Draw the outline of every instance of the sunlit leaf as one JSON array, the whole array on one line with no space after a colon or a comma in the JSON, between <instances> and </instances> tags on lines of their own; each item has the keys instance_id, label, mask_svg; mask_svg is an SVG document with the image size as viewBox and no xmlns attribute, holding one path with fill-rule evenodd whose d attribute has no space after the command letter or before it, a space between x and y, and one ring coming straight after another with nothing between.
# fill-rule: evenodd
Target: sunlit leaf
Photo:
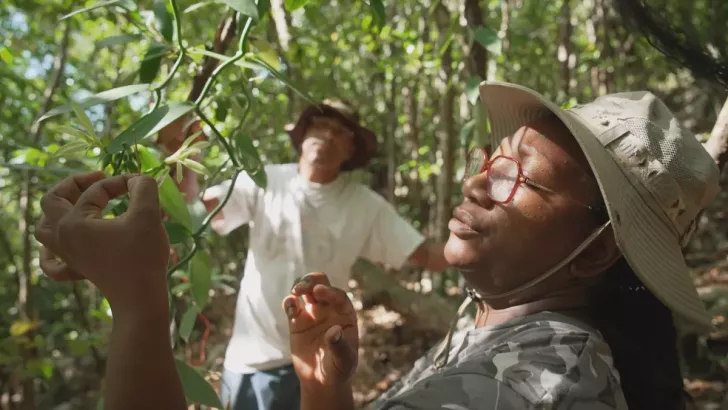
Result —
<instances>
[{"instance_id":1,"label":"sunlit leaf","mask_svg":"<svg viewBox=\"0 0 728 410\"><path fill-rule=\"evenodd\" d=\"M465 83L465 93L469 102L472 104L475 104L479 96L479 86L482 80L479 76L472 76L467 79Z\"/></svg>"},{"instance_id":2,"label":"sunlit leaf","mask_svg":"<svg viewBox=\"0 0 728 410\"><path fill-rule=\"evenodd\" d=\"M191 233L192 229L192 219L182 194L167 172L162 179L159 189L160 204L165 213L171 218L171 220L180 224ZM138 150L143 169L145 170L158 168L162 163L157 156L146 147L142 146L138 146Z\"/></svg>"},{"instance_id":3,"label":"sunlit leaf","mask_svg":"<svg viewBox=\"0 0 728 410\"><path fill-rule=\"evenodd\" d=\"M15 322L10 326L10 332L11 336L15 337L23 335L35 329L40 326L40 322L36 321L23 320L19 320Z\"/></svg>"},{"instance_id":4,"label":"sunlit leaf","mask_svg":"<svg viewBox=\"0 0 728 410\"><path fill-rule=\"evenodd\" d=\"M96 42L96 48L102 48L111 47L141 40L142 37L134 35L121 34L123 35L118 35L107 37L103 39Z\"/></svg>"},{"instance_id":5,"label":"sunlit leaf","mask_svg":"<svg viewBox=\"0 0 728 410\"><path fill-rule=\"evenodd\" d=\"M188 102L173 102L168 105L162 106L141 118L137 122L117 136L107 148L108 152L112 153L116 153L120 152L125 144L131 146L136 138L136 141L140 141L154 134L177 119L190 112L195 108L193 104Z\"/></svg>"},{"instance_id":6,"label":"sunlit leaf","mask_svg":"<svg viewBox=\"0 0 728 410\"><path fill-rule=\"evenodd\" d=\"M71 106L74 112L79 123L84 130L87 134L95 136L96 134L94 127L88 116L86 114L83 108L82 108L77 104L72 102Z\"/></svg>"},{"instance_id":7,"label":"sunlit leaf","mask_svg":"<svg viewBox=\"0 0 728 410\"><path fill-rule=\"evenodd\" d=\"M276 70L280 70L280 65L279 58L276 52L271 45L267 42L263 40L258 40L252 42L252 43L258 51L257 56L269 65Z\"/></svg>"},{"instance_id":8,"label":"sunlit leaf","mask_svg":"<svg viewBox=\"0 0 728 410\"><path fill-rule=\"evenodd\" d=\"M4 47L0 49L0 58L3 62L9 66L11 66L13 62L14 59L12 54L8 48Z\"/></svg>"},{"instance_id":9,"label":"sunlit leaf","mask_svg":"<svg viewBox=\"0 0 728 410\"><path fill-rule=\"evenodd\" d=\"M108 1L104 1L88 7L74 11L61 17L58 21L63 20L78 14L90 11L96 9L106 7L113 5L125 6L129 1L127 0L110 0Z\"/></svg>"},{"instance_id":10,"label":"sunlit leaf","mask_svg":"<svg viewBox=\"0 0 728 410\"><path fill-rule=\"evenodd\" d=\"M158 26L159 31L165 40L172 42L173 40L173 17L169 8L168 7L168 0L154 0L153 6L153 10Z\"/></svg>"},{"instance_id":11,"label":"sunlit leaf","mask_svg":"<svg viewBox=\"0 0 728 410\"><path fill-rule=\"evenodd\" d=\"M183 388L185 395L189 402L222 409L224 408L217 394L211 385L193 368L182 361L175 359L177 370L182 383Z\"/></svg>"},{"instance_id":12,"label":"sunlit leaf","mask_svg":"<svg viewBox=\"0 0 728 410\"><path fill-rule=\"evenodd\" d=\"M186 8L182 13L184 14L189 13L208 5L213 4L216 2L214 1L201 1L203 2L196 3Z\"/></svg>"},{"instance_id":13,"label":"sunlit leaf","mask_svg":"<svg viewBox=\"0 0 728 410\"><path fill-rule=\"evenodd\" d=\"M198 307L192 304L184 314L180 322L179 333L180 337L186 342L189 342L189 337L193 329L197 316L200 311Z\"/></svg>"},{"instance_id":14,"label":"sunlit leaf","mask_svg":"<svg viewBox=\"0 0 728 410\"><path fill-rule=\"evenodd\" d=\"M139 78L142 83L152 83L160 70L162 55L168 48L165 44L152 43L149 47L139 69Z\"/></svg>"},{"instance_id":15,"label":"sunlit leaf","mask_svg":"<svg viewBox=\"0 0 728 410\"><path fill-rule=\"evenodd\" d=\"M129 85L107 90L80 100L75 104L84 109L96 105L109 102L129 96L149 89L149 84L136 84L134 85ZM70 104L51 109L38 120L39 122L54 116L70 112L73 110Z\"/></svg>"},{"instance_id":16,"label":"sunlit leaf","mask_svg":"<svg viewBox=\"0 0 728 410\"><path fill-rule=\"evenodd\" d=\"M306 5L309 1L310 0L285 0L285 8L289 11L293 11L302 7Z\"/></svg>"},{"instance_id":17,"label":"sunlit leaf","mask_svg":"<svg viewBox=\"0 0 728 410\"><path fill-rule=\"evenodd\" d=\"M198 250L191 259L189 273L189 282L190 280L192 295L197 305L201 310L208 303L209 297L209 292L212 286L211 271L208 254L203 250Z\"/></svg>"},{"instance_id":18,"label":"sunlit leaf","mask_svg":"<svg viewBox=\"0 0 728 410\"><path fill-rule=\"evenodd\" d=\"M170 221L165 221L163 222L169 241L170 245L172 245L184 242L187 239L191 237L191 232L185 228L182 224L176 222Z\"/></svg>"},{"instance_id":19,"label":"sunlit leaf","mask_svg":"<svg viewBox=\"0 0 728 410\"><path fill-rule=\"evenodd\" d=\"M257 21L259 17L257 5L255 4L255 0L219 0L226 4L235 10L246 16L250 17Z\"/></svg>"},{"instance_id":20,"label":"sunlit leaf","mask_svg":"<svg viewBox=\"0 0 728 410\"><path fill-rule=\"evenodd\" d=\"M479 26L474 33L474 39L479 43L487 50L491 53L495 55L501 55L501 47L502 43L496 31L489 27Z\"/></svg>"},{"instance_id":21,"label":"sunlit leaf","mask_svg":"<svg viewBox=\"0 0 728 410\"><path fill-rule=\"evenodd\" d=\"M40 375L47 380L50 380L53 374L53 363L48 359L42 358L37 359L32 359L27 362L26 363L27 370L32 374Z\"/></svg>"}]
</instances>

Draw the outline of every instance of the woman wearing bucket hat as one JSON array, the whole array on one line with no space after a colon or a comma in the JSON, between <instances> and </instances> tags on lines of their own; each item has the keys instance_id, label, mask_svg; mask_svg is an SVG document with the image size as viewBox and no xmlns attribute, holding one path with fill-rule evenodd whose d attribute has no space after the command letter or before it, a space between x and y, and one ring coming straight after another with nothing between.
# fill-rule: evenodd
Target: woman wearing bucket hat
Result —
<instances>
[{"instance_id":1,"label":"woman wearing bucket hat","mask_svg":"<svg viewBox=\"0 0 728 410\"><path fill-rule=\"evenodd\" d=\"M490 119L494 150L490 154L479 148L470 153L463 183L464 202L454 212L445 252L448 263L460 269L469 287L460 315L473 300L477 304L476 328L453 334L416 363L412 371L372 406L382 409L678 409L684 407L683 385L676 350L676 326L703 332L712 326L692 283L681 251L694 232L699 214L718 192L718 168L697 139L680 126L666 106L649 91L605 95L590 103L564 110L534 91L511 83L483 82L479 92ZM356 369L358 340L355 314L349 300L321 273L314 273L297 284L282 305L289 319L294 366L302 383L302 409L352 409L350 377Z\"/></svg>"},{"instance_id":2,"label":"woman wearing bucket hat","mask_svg":"<svg viewBox=\"0 0 728 410\"><path fill-rule=\"evenodd\" d=\"M250 236L251 242L239 291L232 336L226 350L221 391L222 400L233 409L287 410L299 407L298 382L293 368L285 314L279 308L281 299L289 294L291 282L311 271L325 271L334 273L331 279L339 287L347 287L351 267L360 257L399 269L406 261L439 272L447 267L442 244L426 242L423 236L396 212L392 205L367 187L355 182L347 172L365 166L376 153L376 135L361 124L355 111L343 101L330 99L305 108L289 132L292 143L300 158L297 164L266 165L267 188L262 190L247 176L239 176L229 201L211 225L219 234L226 234L245 223L251 222ZM231 181L209 188L202 196L211 211L227 193Z\"/></svg>"}]
</instances>

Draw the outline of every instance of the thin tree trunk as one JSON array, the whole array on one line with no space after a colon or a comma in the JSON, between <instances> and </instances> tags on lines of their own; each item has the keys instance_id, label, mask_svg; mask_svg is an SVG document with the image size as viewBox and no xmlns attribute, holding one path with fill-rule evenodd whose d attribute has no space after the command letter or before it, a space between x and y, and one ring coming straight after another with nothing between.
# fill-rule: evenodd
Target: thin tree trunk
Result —
<instances>
[{"instance_id":1,"label":"thin tree trunk","mask_svg":"<svg viewBox=\"0 0 728 410\"><path fill-rule=\"evenodd\" d=\"M570 68L570 63L572 52L572 44L571 40L573 28L571 21L571 0L563 0L561 11L560 42L558 52L558 59L561 64L561 89L566 99L570 94L571 77Z\"/></svg>"},{"instance_id":2,"label":"thin tree trunk","mask_svg":"<svg viewBox=\"0 0 728 410\"><path fill-rule=\"evenodd\" d=\"M387 108L387 125L385 134L387 163L387 187L386 196L389 202L394 205L396 204L396 198L395 194L396 182L395 177L397 165L396 151L396 133L398 126L397 97L398 91L397 76L393 76L389 86L389 97L386 104ZM392 50L392 55L394 54L394 50Z\"/></svg>"},{"instance_id":3,"label":"thin tree trunk","mask_svg":"<svg viewBox=\"0 0 728 410\"><path fill-rule=\"evenodd\" d=\"M472 75L480 76L481 79L487 79L487 64L488 56L487 51L478 41L472 41L472 43L468 60L469 70ZM484 20L483 13L478 0L465 0L464 15L468 26L472 32L484 25ZM452 49L447 49L446 54L452 53ZM443 66L444 64L444 56L443 58Z\"/></svg>"},{"instance_id":4,"label":"thin tree trunk","mask_svg":"<svg viewBox=\"0 0 728 410\"><path fill-rule=\"evenodd\" d=\"M608 22L610 15L610 8L611 0L601 0L600 3L601 10L600 14L601 38L601 56L602 63L600 73L600 88L602 88L602 93L614 93L614 81L615 71L614 50L611 43L612 34Z\"/></svg>"},{"instance_id":5,"label":"thin tree trunk","mask_svg":"<svg viewBox=\"0 0 728 410\"><path fill-rule=\"evenodd\" d=\"M32 171L26 171L22 185L20 200L20 212L24 216L18 228L22 239L22 268L17 270L18 279L18 309L20 316L23 320L38 321L38 313L35 305L34 294L32 285L34 276L32 269L32 262L33 250L31 242L32 228L35 222L34 210L36 173ZM65 67L71 30L70 24L66 23L60 44L52 66L52 70L44 92L43 103L36 119L43 115L52 107L53 97L61 83ZM23 400L20 407L23 410L35 410L35 397L34 380L26 377L23 381ZM29 139L33 145L38 145L45 122L36 121L32 124L29 134ZM22 354L24 363L37 358L37 351L33 349L26 349Z\"/></svg>"},{"instance_id":6,"label":"thin tree trunk","mask_svg":"<svg viewBox=\"0 0 728 410\"><path fill-rule=\"evenodd\" d=\"M715 160L721 170L725 167L726 162L728 162L728 98L722 108L718 116L715 124L711 132L711 136L704 146Z\"/></svg>"}]
</instances>

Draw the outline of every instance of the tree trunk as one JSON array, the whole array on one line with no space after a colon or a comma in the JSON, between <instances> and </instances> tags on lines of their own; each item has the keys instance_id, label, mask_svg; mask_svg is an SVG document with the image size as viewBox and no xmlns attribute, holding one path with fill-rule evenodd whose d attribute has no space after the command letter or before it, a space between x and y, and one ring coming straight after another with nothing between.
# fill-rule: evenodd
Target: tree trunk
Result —
<instances>
[{"instance_id":1,"label":"tree trunk","mask_svg":"<svg viewBox=\"0 0 728 410\"><path fill-rule=\"evenodd\" d=\"M561 18L560 37L558 53L558 59L561 64L561 89L565 98L568 98L570 94L571 76L570 69L570 65L572 53L572 44L571 40L573 28L571 21L571 0L563 0L561 11Z\"/></svg>"},{"instance_id":2,"label":"tree trunk","mask_svg":"<svg viewBox=\"0 0 728 410\"><path fill-rule=\"evenodd\" d=\"M18 311L21 319L29 321L38 321L38 314L35 304L32 282L35 276L32 267L33 247L31 242L32 228L35 222L34 210L36 173L32 171L26 171L22 185L20 199L20 211L23 217L19 226L19 232L22 238L22 268L17 270L18 290ZM44 100L36 119L46 113L52 107L53 97L61 83L65 67L71 30L70 24L66 23L61 40L44 93ZM34 379L25 377L22 384L23 396L20 410L35 410L35 398ZM28 136L33 145L38 145L45 122L36 121L32 125ZM25 364L37 358L37 352L35 348L22 350L21 355ZM32 341L33 332L26 334Z\"/></svg>"},{"instance_id":3,"label":"tree trunk","mask_svg":"<svg viewBox=\"0 0 728 410\"><path fill-rule=\"evenodd\" d=\"M711 132L711 136L704 146L715 160L721 170L723 169L728 159L728 98L722 108L718 116L715 124Z\"/></svg>"},{"instance_id":4,"label":"tree trunk","mask_svg":"<svg viewBox=\"0 0 728 410\"><path fill-rule=\"evenodd\" d=\"M396 133L398 126L398 112L397 108L398 82L397 83L398 76L394 75L389 83L389 97L386 104L387 110L387 125L385 134L386 152L387 186L386 197L391 204L396 205L396 198L395 194L396 182L395 178L397 166L396 147ZM394 50L392 50L392 57L394 57Z\"/></svg>"},{"instance_id":5,"label":"tree trunk","mask_svg":"<svg viewBox=\"0 0 728 410\"><path fill-rule=\"evenodd\" d=\"M469 70L472 75L480 76L481 79L487 79L487 60L488 58L487 51L478 41L472 41L472 43L468 60ZM469 29L473 32L484 25L484 20L483 13L478 0L465 0L464 15ZM446 54L450 54L450 63L451 61L451 51L449 48ZM445 62L443 55L443 67Z\"/></svg>"}]
</instances>

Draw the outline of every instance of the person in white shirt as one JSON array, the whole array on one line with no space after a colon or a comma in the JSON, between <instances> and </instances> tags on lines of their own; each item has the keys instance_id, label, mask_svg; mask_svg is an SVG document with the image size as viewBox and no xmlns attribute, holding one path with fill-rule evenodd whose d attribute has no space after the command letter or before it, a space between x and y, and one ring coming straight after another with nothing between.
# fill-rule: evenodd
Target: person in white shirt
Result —
<instances>
[{"instance_id":1,"label":"person in white shirt","mask_svg":"<svg viewBox=\"0 0 728 410\"><path fill-rule=\"evenodd\" d=\"M221 394L223 404L234 410L279 410L298 409L300 400L299 383L292 366L286 315L280 308L280 302L290 291L291 283L310 272L327 272L334 287L347 287L351 267L360 257L398 269L408 262L437 272L449 267L444 258L444 244L430 242L398 214L392 205L369 188L352 180L349 171L365 166L376 152L376 134L360 125L357 113L341 100L326 100L323 104L311 105L304 109L295 125L289 132L293 144L300 156L299 163L266 166L267 188L262 190L246 175L238 178L229 201L213 221L212 228L223 236L246 223L250 224L250 245L240 286L233 332L225 355ZM202 196L208 211L215 208L226 194L231 181L209 188Z\"/></svg>"}]
</instances>

